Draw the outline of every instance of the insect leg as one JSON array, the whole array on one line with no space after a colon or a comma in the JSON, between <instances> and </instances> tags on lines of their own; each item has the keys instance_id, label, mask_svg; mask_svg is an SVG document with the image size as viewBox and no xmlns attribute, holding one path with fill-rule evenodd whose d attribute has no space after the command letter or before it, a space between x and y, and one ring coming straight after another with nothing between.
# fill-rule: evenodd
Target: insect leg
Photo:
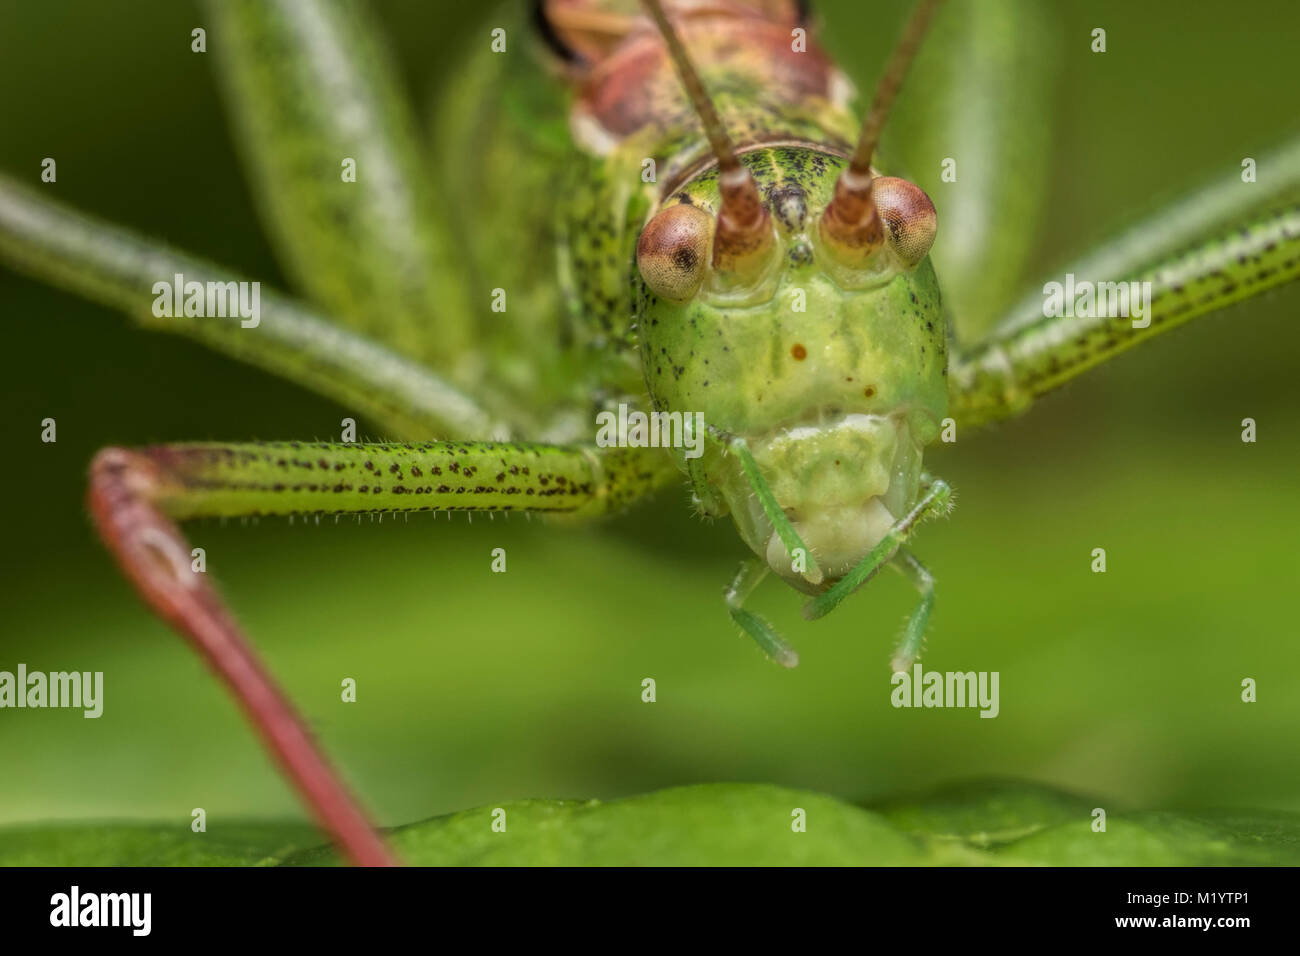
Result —
<instances>
[{"instance_id":1,"label":"insect leg","mask_svg":"<svg viewBox=\"0 0 1300 956\"><path fill-rule=\"evenodd\" d=\"M151 458L115 448L98 453L91 470L89 506L101 536L131 583L152 611L183 634L230 688L323 827L358 865L392 865L395 861L346 787L332 770L292 705L264 668L213 587L190 569L190 545L154 499L163 478Z\"/></svg>"},{"instance_id":2,"label":"insect leg","mask_svg":"<svg viewBox=\"0 0 1300 956\"><path fill-rule=\"evenodd\" d=\"M909 669L920 653L928 622L934 603L934 579L930 571L905 547L900 547L890 564L914 585L920 596L905 626L903 634L890 665L895 672Z\"/></svg>"},{"instance_id":3,"label":"insect leg","mask_svg":"<svg viewBox=\"0 0 1300 956\"><path fill-rule=\"evenodd\" d=\"M223 38L213 49L226 104L261 211L283 266L308 298L357 332L462 381L473 377L471 350L479 313L468 300L457 240L444 229L436 192L440 178L424 149L419 125L395 64L365 5L313 0L222 0L207 5L213 34Z\"/></svg>"},{"instance_id":4,"label":"insect leg","mask_svg":"<svg viewBox=\"0 0 1300 956\"><path fill-rule=\"evenodd\" d=\"M1249 202L1238 198L1243 185L1235 177L1214 184L1131 228L1112 242L1066 267L1055 281L1062 292L1084 282L1097 293L1092 307L1078 307L1063 296L1053 304L1050 284L1027 295L983 342L952 357L949 372L950 412L959 423L977 424L1018 415L1038 397L1131 347L1198 317L1261 294L1266 290L1300 278L1300 138L1259 162L1261 180L1249 186ZM1103 287L1110 308L1099 308Z\"/></svg>"},{"instance_id":5,"label":"insect leg","mask_svg":"<svg viewBox=\"0 0 1300 956\"><path fill-rule=\"evenodd\" d=\"M797 549L803 552L806 570L802 572L804 578L816 585L824 579L824 575L810 551L802 540L779 504L753 458L744 439L738 436L727 434L711 427L709 433L738 458L745 474L769 521L790 555L794 555Z\"/></svg>"},{"instance_id":6,"label":"insect leg","mask_svg":"<svg viewBox=\"0 0 1300 956\"><path fill-rule=\"evenodd\" d=\"M156 241L83 214L0 175L0 262L121 311L146 328L183 335L330 397L383 425L393 436L510 437L503 420L510 412L505 402L485 393L481 404L420 363L352 332L282 295L258 287L259 313L256 324L236 312L214 315L154 314L159 295L154 286L181 278L186 283L237 288L242 277L198 257L176 251ZM170 307L173 293L164 293Z\"/></svg>"},{"instance_id":7,"label":"insect leg","mask_svg":"<svg viewBox=\"0 0 1300 956\"><path fill-rule=\"evenodd\" d=\"M704 470L697 459L687 459L686 464L687 474L690 482L696 506L702 514L712 516L721 515L721 499L708 483Z\"/></svg>"},{"instance_id":8,"label":"insect leg","mask_svg":"<svg viewBox=\"0 0 1300 956\"><path fill-rule=\"evenodd\" d=\"M706 473L699 458L687 458L685 462L687 475L691 486L695 505L701 514L711 516L718 516L725 513L720 497L708 482ZM697 442L712 436L706 425L704 436L695 436L695 418L688 415L684 420L685 439L689 447L695 447Z\"/></svg>"},{"instance_id":9,"label":"insect leg","mask_svg":"<svg viewBox=\"0 0 1300 956\"><path fill-rule=\"evenodd\" d=\"M869 580L889 561L910 536L916 525L929 516L948 513L952 497L951 489L945 481L922 476L924 492L915 506L892 526L877 546L839 581L824 593L806 603L802 611L804 618L814 620L829 613L850 594Z\"/></svg>"},{"instance_id":10,"label":"insect leg","mask_svg":"<svg viewBox=\"0 0 1300 956\"><path fill-rule=\"evenodd\" d=\"M214 587L191 569L190 546L174 522L192 517L277 514L433 510L525 510L593 514L618 509L675 472L667 456L624 449L595 449L480 443L341 445L293 442L272 444L202 444L103 449L92 461L88 503L99 533L133 586L153 611L183 635L228 686L318 820L354 863L380 865L394 862L362 810L325 759L301 719L260 661Z\"/></svg>"},{"instance_id":11,"label":"insect leg","mask_svg":"<svg viewBox=\"0 0 1300 956\"><path fill-rule=\"evenodd\" d=\"M724 591L727 608L732 620L757 642L760 647L772 660L786 668L792 668L798 665L798 653L787 644L764 618L743 608L743 604L766 576L769 570L767 565L755 558L750 558L743 563L731 585Z\"/></svg>"}]
</instances>

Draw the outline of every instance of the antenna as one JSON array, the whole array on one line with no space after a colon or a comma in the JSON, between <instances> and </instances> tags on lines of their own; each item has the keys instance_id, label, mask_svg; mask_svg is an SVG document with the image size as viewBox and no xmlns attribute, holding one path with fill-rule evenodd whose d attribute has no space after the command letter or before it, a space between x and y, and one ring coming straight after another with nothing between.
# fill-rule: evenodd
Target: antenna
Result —
<instances>
[{"instance_id":1,"label":"antenna","mask_svg":"<svg viewBox=\"0 0 1300 956\"><path fill-rule=\"evenodd\" d=\"M720 207L717 218L712 260L715 268L727 272L749 272L774 242L768 211L762 204L757 185L751 173L739 162L732 143L675 29L667 17L660 0L642 0L644 5L660 32L687 95L698 115L719 166Z\"/></svg>"},{"instance_id":2,"label":"antenna","mask_svg":"<svg viewBox=\"0 0 1300 956\"><path fill-rule=\"evenodd\" d=\"M730 139L676 31L668 20L660 0L642 0L660 32L688 97L699 116L712 150L718 160L720 168L725 171L736 168L739 164Z\"/></svg>"},{"instance_id":3,"label":"antenna","mask_svg":"<svg viewBox=\"0 0 1300 956\"><path fill-rule=\"evenodd\" d=\"M871 161L890 110L934 16L943 0L920 0L913 9L878 85L869 111L862 126L857 146L849 167L859 173L869 173Z\"/></svg>"},{"instance_id":4,"label":"antenna","mask_svg":"<svg viewBox=\"0 0 1300 956\"><path fill-rule=\"evenodd\" d=\"M912 11L878 85L869 111L863 123L857 146L847 169L837 178L834 196L821 218L821 231L828 244L853 258L864 258L883 243L883 228L872 197L871 162L890 110L911 64L942 0L919 0Z\"/></svg>"}]
</instances>

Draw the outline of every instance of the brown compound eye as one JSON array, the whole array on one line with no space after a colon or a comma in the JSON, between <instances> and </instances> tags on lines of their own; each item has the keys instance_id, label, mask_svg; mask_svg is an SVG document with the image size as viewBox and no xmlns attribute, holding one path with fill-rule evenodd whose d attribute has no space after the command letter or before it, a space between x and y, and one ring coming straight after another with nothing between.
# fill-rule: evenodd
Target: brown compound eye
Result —
<instances>
[{"instance_id":1,"label":"brown compound eye","mask_svg":"<svg viewBox=\"0 0 1300 956\"><path fill-rule=\"evenodd\" d=\"M909 181L893 177L878 177L872 181L872 197L885 228L889 244L901 260L910 268L919 263L931 249L937 230L937 219L934 205L924 191Z\"/></svg>"},{"instance_id":2,"label":"brown compound eye","mask_svg":"<svg viewBox=\"0 0 1300 956\"><path fill-rule=\"evenodd\" d=\"M655 215L643 229L637 243L637 266L646 284L655 295L668 300L683 301L691 298L698 289L707 271L714 224L714 218L704 210L689 205L679 204L667 208Z\"/></svg>"}]
</instances>

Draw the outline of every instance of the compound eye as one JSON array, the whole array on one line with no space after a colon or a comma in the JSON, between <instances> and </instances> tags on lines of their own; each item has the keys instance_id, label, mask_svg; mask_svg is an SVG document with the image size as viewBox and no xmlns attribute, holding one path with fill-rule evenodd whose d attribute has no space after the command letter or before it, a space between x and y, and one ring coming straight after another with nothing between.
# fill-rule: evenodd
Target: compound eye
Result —
<instances>
[{"instance_id":1,"label":"compound eye","mask_svg":"<svg viewBox=\"0 0 1300 956\"><path fill-rule=\"evenodd\" d=\"M655 295L668 300L683 301L690 299L698 289L707 272L714 222L713 217L701 209L689 205L679 204L667 208L655 215L643 229L637 243L637 266L646 284Z\"/></svg>"},{"instance_id":2,"label":"compound eye","mask_svg":"<svg viewBox=\"0 0 1300 956\"><path fill-rule=\"evenodd\" d=\"M893 177L877 177L872 184L872 196L884 226L889 244L905 265L910 268L918 264L930 250L937 231L937 219L934 205L924 191L909 181Z\"/></svg>"}]
</instances>

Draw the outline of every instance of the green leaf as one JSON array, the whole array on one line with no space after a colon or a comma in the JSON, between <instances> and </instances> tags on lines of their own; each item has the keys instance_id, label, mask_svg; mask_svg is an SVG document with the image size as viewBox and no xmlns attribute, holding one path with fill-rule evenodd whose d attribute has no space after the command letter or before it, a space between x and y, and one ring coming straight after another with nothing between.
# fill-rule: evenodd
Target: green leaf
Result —
<instances>
[{"instance_id":1,"label":"green leaf","mask_svg":"<svg viewBox=\"0 0 1300 956\"><path fill-rule=\"evenodd\" d=\"M765 785L707 784L672 789L609 802L530 801L505 805L506 832L492 832L492 807L462 812L397 829L391 835L391 846L405 862L415 864L490 865L912 865L958 861L964 854L945 847L934 848L888 824L879 814L818 794ZM307 865L338 861L332 850L317 849L290 857L286 863ZM795 808L805 810L807 832L792 831Z\"/></svg>"},{"instance_id":2,"label":"green leaf","mask_svg":"<svg viewBox=\"0 0 1300 956\"><path fill-rule=\"evenodd\" d=\"M390 830L389 842L403 862L413 865L691 866L696 865L1063 865L1292 865L1300 863L1300 814L1250 811L1108 813L1106 832L1093 832L1092 809L1104 803L1033 784L989 781L951 787L917 799L895 799L865 809L826 795L762 784L711 784L682 787L607 802L535 800L459 812ZM173 826L132 824L76 825L0 829L0 865L334 865L341 860L311 829L298 824L218 826L196 835L182 823ZM800 809L806 830L793 830ZM504 831L492 826L504 810Z\"/></svg>"},{"instance_id":3,"label":"green leaf","mask_svg":"<svg viewBox=\"0 0 1300 956\"><path fill-rule=\"evenodd\" d=\"M893 824L906 832L962 842L978 848L986 848L1016 841L1049 827L1079 820L1090 821L1090 813L1096 802L1044 786L1016 781L988 780L947 787L918 798L893 798L874 806Z\"/></svg>"},{"instance_id":4,"label":"green leaf","mask_svg":"<svg viewBox=\"0 0 1300 956\"><path fill-rule=\"evenodd\" d=\"M297 823L245 824L211 828L207 833L192 833L187 819L174 824L105 823L101 824L61 823L35 827L18 826L0 829L0 866L216 866L272 864L288 852L320 842L319 832L312 827Z\"/></svg>"},{"instance_id":5,"label":"green leaf","mask_svg":"<svg viewBox=\"0 0 1300 956\"><path fill-rule=\"evenodd\" d=\"M1164 812L1143 812L1108 818L1106 832L1093 832L1087 819L1053 827L997 850L1007 863L1047 863L1064 866L1183 866L1294 865L1300 860L1300 818L1293 814L1266 813L1238 814L1180 814Z\"/></svg>"}]
</instances>

